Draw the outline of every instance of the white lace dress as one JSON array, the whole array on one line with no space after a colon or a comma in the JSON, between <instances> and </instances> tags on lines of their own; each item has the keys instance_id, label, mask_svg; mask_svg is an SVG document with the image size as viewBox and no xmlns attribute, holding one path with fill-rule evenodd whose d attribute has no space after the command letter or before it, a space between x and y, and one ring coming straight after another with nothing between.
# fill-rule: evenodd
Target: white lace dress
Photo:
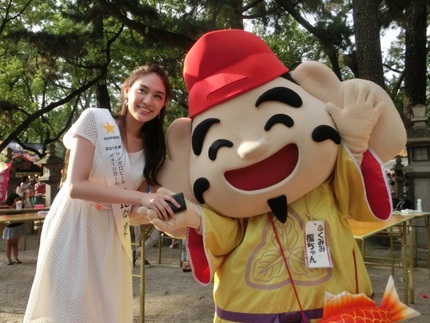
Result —
<instances>
[{"instance_id":1,"label":"white lace dress","mask_svg":"<svg viewBox=\"0 0 430 323\"><path fill-rule=\"evenodd\" d=\"M89 202L78 199L71 199L67 193L69 184L67 180L57 195L45 220L42 233L36 272L23 322L83 323L100 322L133 322L132 268L131 263L120 241L116 228L112 209L101 210ZM64 142L67 148L73 135L77 134L91 141L96 146L90 179L95 182L106 184L106 180L102 165L103 161L97 138L96 122L90 109L86 109L64 138ZM134 187L137 188L143 179L143 152L129 154Z\"/></svg>"}]
</instances>

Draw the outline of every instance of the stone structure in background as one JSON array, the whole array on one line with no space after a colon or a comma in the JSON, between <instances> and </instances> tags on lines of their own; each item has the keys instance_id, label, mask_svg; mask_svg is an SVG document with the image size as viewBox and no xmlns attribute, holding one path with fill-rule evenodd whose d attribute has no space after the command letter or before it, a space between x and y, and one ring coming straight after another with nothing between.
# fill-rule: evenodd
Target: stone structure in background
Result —
<instances>
[{"instance_id":1,"label":"stone structure in background","mask_svg":"<svg viewBox=\"0 0 430 323\"><path fill-rule=\"evenodd\" d=\"M423 105L418 105L413 108L414 117L412 118L413 126L407 130L407 143L408 159L409 165L403 169L409 185L409 196L412 201L412 209L416 209L417 198L422 200L422 208L424 212L430 212L430 128L428 124L428 117L426 117L426 107ZM414 224L418 226L415 230L415 235L417 246L427 246L427 228L425 218L414 220ZM421 259L427 261L429 251L418 248L417 261Z\"/></svg>"},{"instance_id":2,"label":"stone structure in background","mask_svg":"<svg viewBox=\"0 0 430 323\"><path fill-rule=\"evenodd\" d=\"M47 155L35 163L43 166L43 174L39 177L39 181L46 184L46 200L45 202L46 206L50 206L56 195L59 189L62 175L61 173L64 163L63 159L55 155L55 144L50 144L47 150Z\"/></svg>"},{"instance_id":3,"label":"stone structure in background","mask_svg":"<svg viewBox=\"0 0 430 323\"><path fill-rule=\"evenodd\" d=\"M405 165L402 162L402 156L398 154L395 158L395 164L393 168L395 174L396 184L396 194L394 204L396 210L400 210L401 208L401 201L405 199L409 199L409 196L407 195L407 191L405 190L406 177L404 173L404 169Z\"/></svg>"}]
</instances>

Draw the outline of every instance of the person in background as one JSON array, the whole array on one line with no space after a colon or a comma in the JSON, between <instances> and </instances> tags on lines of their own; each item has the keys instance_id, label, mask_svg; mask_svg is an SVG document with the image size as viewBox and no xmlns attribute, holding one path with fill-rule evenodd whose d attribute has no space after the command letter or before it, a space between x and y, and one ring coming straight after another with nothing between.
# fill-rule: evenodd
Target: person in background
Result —
<instances>
[{"instance_id":1,"label":"person in background","mask_svg":"<svg viewBox=\"0 0 430 323\"><path fill-rule=\"evenodd\" d=\"M32 183L29 177L25 175L24 177L23 175L20 183L16 189L16 194L17 194L22 198L23 198L28 189L33 190Z\"/></svg>"},{"instance_id":2,"label":"person in background","mask_svg":"<svg viewBox=\"0 0 430 323\"><path fill-rule=\"evenodd\" d=\"M171 249L179 248L179 243L178 239L176 239L172 238L171 245L168 247Z\"/></svg>"},{"instance_id":3,"label":"person in background","mask_svg":"<svg viewBox=\"0 0 430 323\"><path fill-rule=\"evenodd\" d=\"M21 236L27 235L27 227L24 222L18 222L16 223L11 223L6 226L3 232L2 238L6 240L6 246L5 251L7 259L7 265L22 264L18 257L18 247L19 241ZM21 201L21 197L16 193L12 193L8 195L8 196L5 202L6 205L10 206L10 208L16 208L16 202ZM14 261L11 259L12 253L15 259Z\"/></svg>"},{"instance_id":4,"label":"person in background","mask_svg":"<svg viewBox=\"0 0 430 323\"><path fill-rule=\"evenodd\" d=\"M90 322L133 323L132 263L132 252L129 227L131 207L143 205L165 218L175 216L167 201L179 206L170 195L140 191L141 184L158 185L157 176L166 156L166 147L163 124L166 107L172 96L171 86L165 71L159 65L144 65L134 71L123 84L121 94L121 109L117 115L113 115L106 109L86 108L64 137L63 142L70 152L66 179L53 202L44 222L41 238L37 267L23 322L59 322L63 323Z\"/></svg>"},{"instance_id":5,"label":"person in background","mask_svg":"<svg viewBox=\"0 0 430 323\"><path fill-rule=\"evenodd\" d=\"M34 195L34 191L30 189L27 189L23 194L22 196L23 208L33 208L34 204L32 203Z\"/></svg>"},{"instance_id":6,"label":"person in background","mask_svg":"<svg viewBox=\"0 0 430 323\"><path fill-rule=\"evenodd\" d=\"M151 248L155 246L159 241L161 233L159 230L154 227L152 227L150 232L144 243L145 253ZM134 250L133 251L133 268L136 264L136 262L139 257L141 257L141 248L140 246ZM140 241L141 237L141 228L139 227L134 227L136 228L135 233L136 237L136 241ZM150 267L151 263L146 259L145 258L144 264L146 267Z\"/></svg>"},{"instance_id":7,"label":"person in background","mask_svg":"<svg viewBox=\"0 0 430 323\"><path fill-rule=\"evenodd\" d=\"M181 254L182 268L183 272L190 272L192 271L188 257L187 246L187 239L184 239L182 242L182 249Z\"/></svg>"}]
</instances>

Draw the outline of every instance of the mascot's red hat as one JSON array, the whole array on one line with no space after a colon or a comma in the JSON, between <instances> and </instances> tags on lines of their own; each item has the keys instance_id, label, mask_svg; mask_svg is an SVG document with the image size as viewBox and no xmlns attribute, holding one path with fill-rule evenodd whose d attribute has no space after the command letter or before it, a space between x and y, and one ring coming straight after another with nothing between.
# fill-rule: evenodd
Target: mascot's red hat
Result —
<instances>
[{"instance_id":1,"label":"mascot's red hat","mask_svg":"<svg viewBox=\"0 0 430 323\"><path fill-rule=\"evenodd\" d=\"M185 59L183 72L186 86L189 94L189 116L192 118L213 106L221 103L268 82L288 72L288 68L284 66L264 41L254 34L238 29L230 29L210 32L202 36L191 48Z\"/></svg>"}]
</instances>

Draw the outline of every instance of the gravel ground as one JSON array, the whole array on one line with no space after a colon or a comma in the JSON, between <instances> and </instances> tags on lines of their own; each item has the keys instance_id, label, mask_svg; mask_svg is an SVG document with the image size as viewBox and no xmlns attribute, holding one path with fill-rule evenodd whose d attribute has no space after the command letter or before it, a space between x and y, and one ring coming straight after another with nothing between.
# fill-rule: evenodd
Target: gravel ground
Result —
<instances>
[{"instance_id":1,"label":"gravel ground","mask_svg":"<svg viewBox=\"0 0 430 323\"><path fill-rule=\"evenodd\" d=\"M161 250L161 264L158 264L158 248L155 247L148 252L147 258L153 265L145 270L145 322L212 322L213 316L212 285L204 287L195 282L191 273L184 273L179 266L180 253L179 249L168 249L168 240ZM21 242L20 258L23 264L10 266L6 265L4 250L4 242L0 247L1 254L0 269L0 322L16 323L22 321L36 265L38 245L37 234L32 234L27 237L27 250L23 251ZM415 270L415 304L410 305L423 315L407 322L430 322L430 296L430 286L429 271L426 263L422 262ZM375 266L369 266L369 272L375 292L375 301L379 304L389 276L391 272L390 268ZM134 278L134 322L140 322L140 301L139 278ZM387 254L387 248L382 246L369 244L365 254L381 257ZM393 277L400 297L403 301L403 288L402 269L396 269ZM139 274L140 266L140 259L134 270L135 274Z\"/></svg>"}]
</instances>

